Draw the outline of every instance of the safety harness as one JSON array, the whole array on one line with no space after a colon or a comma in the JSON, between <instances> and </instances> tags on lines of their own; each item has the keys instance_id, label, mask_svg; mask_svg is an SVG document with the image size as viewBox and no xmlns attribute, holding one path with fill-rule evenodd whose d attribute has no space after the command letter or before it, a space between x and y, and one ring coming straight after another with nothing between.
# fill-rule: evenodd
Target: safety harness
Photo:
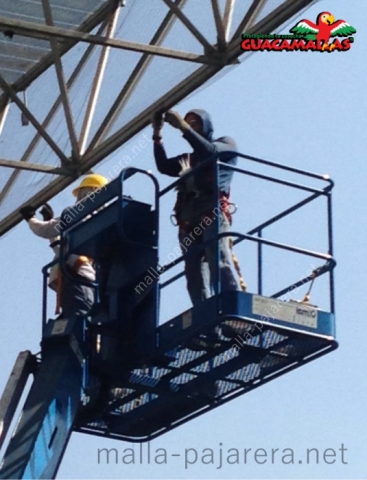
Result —
<instances>
[{"instance_id":1,"label":"safety harness","mask_svg":"<svg viewBox=\"0 0 367 480\"><path fill-rule=\"evenodd\" d=\"M61 296L63 285L63 277L60 268L58 264L58 269L56 283L56 301L55 314L59 314L61 305ZM66 264L65 263L67 273L73 277L78 277L78 271L81 266L86 263L90 263L92 260L85 256L79 256L75 262L72 267Z\"/></svg>"},{"instance_id":2,"label":"safety harness","mask_svg":"<svg viewBox=\"0 0 367 480\"><path fill-rule=\"evenodd\" d=\"M241 273L239 262L233 250L233 240L230 236L229 239L229 245L231 250L232 260L239 279L239 283L242 291L246 291L247 290L247 286Z\"/></svg>"},{"instance_id":3,"label":"safety harness","mask_svg":"<svg viewBox=\"0 0 367 480\"><path fill-rule=\"evenodd\" d=\"M310 278L312 278L310 285L304 297L301 302L302 303L309 303L310 299L310 296L313 285L316 278L316 270L313 270L311 273Z\"/></svg>"},{"instance_id":4,"label":"safety harness","mask_svg":"<svg viewBox=\"0 0 367 480\"><path fill-rule=\"evenodd\" d=\"M195 227L189 222L181 219L182 206L184 202L193 198L197 198L201 195L205 195L209 192L202 192L199 190L192 191L185 193L181 191L180 187L177 188L178 192L172 214L171 215L171 222L181 230L188 232L192 230ZM232 224L232 214L236 212L236 205L230 202L230 190L228 193L221 191L219 193L219 209L221 213L228 221L231 226ZM233 250L233 241L231 237L228 237L229 245L231 251L232 259L235 269L239 278L239 283L242 291L246 291L247 287L240 270L239 262ZM184 165L186 165L186 171L191 167L191 154L188 154L187 161L183 164L181 163L184 171ZM202 213L201 220L210 215L214 212L213 211ZM181 171L180 176L185 172Z\"/></svg>"},{"instance_id":5,"label":"safety harness","mask_svg":"<svg viewBox=\"0 0 367 480\"><path fill-rule=\"evenodd\" d=\"M59 264L56 264L51 267L49 288L50 288L56 292L56 301L55 314L59 314L61 305L61 296L63 285L63 278ZM77 278L78 276L78 271L81 266L86 263L92 263L93 261L90 257L79 255L76 259L72 266L65 262L65 267L68 274L72 277ZM60 239L58 238L51 242L50 246L53 250L55 254L55 258L59 256ZM51 277L54 279L51 282Z\"/></svg>"}]
</instances>

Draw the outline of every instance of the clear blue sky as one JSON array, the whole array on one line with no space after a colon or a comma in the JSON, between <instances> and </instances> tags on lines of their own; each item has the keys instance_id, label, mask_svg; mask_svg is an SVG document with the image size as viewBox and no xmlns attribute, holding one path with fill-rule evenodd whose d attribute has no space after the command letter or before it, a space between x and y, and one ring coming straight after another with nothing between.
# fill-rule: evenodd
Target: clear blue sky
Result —
<instances>
[{"instance_id":1,"label":"clear blue sky","mask_svg":"<svg viewBox=\"0 0 367 480\"><path fill-rule=\"evenodd\" d=\"M135 465L97 464L97 448L117 448L121 457L125 448L134 448L138 456L139 446L73 433L57 478L272 478L344 478L366 478L367 415L366 410L367 377L365 373L367 356L364 334L366 319L364 302L367 282L364 257L367 242L366 213L366 158L367 144L366 127L367 97L366 93L367 1L319 1L304 16L313 21L322 10L330 11L336 19L343 19L356 28L355 42L349 52L319 53L258 53L225 76L176 107L181 114L196 106L211 112L217 136L227 134L235 138L241 152L323 174L327 172L336 183L334 194L334 233L336 268L336 309L338 350L233 401L151 442L152 456L159 447L169 453L184 453L185 448L196 448L199 454L197 463L186 469L182 457L170 457L167 465L139 464L137 456ZM1 240L0 262L1 318L2 323L0 391L4 386L19 350L39 351L41 312L41 267L50 260L51 254L46 242L32 235L23 222ZM239 208L234 220L234 228L245 231L298 198L295 194L238 176L233 185L233 197ZM277 229L269 230L269 238L315 249L324 249L325 224L319 221L320 209L312 207ZM270 274L265 279L265 293L272 293L287 280L304 276L307 265L293 257L273 257L270 249L266 259ZM230 449L292 449L295 453L295 464L284 465L281 454L261 465L250 456L244 465L242 452L239 466L225 464L218 470L220 443L225 453ZM162 321L184 310L189 304L184 283L180 282L163 298ZM174 201L170 197L162 210L162 230L161 259L177 246L176 233L168 219ZM243 247L237 252L250 292L255 290L255 249ZM318 448L321 453L330 448L338 452L335 464L298 464L308 448ZM170 155L185 151L186 145L177 132L167 125L164 130L165 144ZM156 171L150 145L132 160L135 166ZM131 155L132 141L96 170L105 175L123 155ZM50 202L57 212L74 201L68 189ZM203 449L214 450L215 465L204 465L200 460ZM321 280L312 300L324 307L325 287ZM167 179L158 174L161 185L167 185ZM343 465L340 449L343 443L345 449ZM133 196L145 195L140 187Z\"/></svg>"}]
</instances>

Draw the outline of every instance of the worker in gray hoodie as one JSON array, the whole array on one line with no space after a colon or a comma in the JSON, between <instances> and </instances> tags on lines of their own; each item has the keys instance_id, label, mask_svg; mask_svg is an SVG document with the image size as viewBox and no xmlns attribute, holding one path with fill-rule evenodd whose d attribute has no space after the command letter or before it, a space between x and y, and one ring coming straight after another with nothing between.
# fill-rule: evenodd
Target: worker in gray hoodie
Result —
<instances>
[{"instance_id":1,"label":"worker in gray hoodie","mask_svg":"<svg viewBox=\"0 0 367 480\"><path fill-rule=\"evenodd\" d=\"M236 153L237 148L234 140L226 136L213 140L213 126L209 115L206 111L199 109L189 111L183 119L177 112L171 111L167 112L164 117L159 112L153 116L153 135L155 160L159 172L174 177L181 176L215 155L222 162L228 165L236 165L237 161ZM233 172L219 165L218 184L219 199L214 198L215 186L214 165L211 161L206 167L186 179L178 189L177 200L174 209L174 214L179 230L179 241L183 253L189 253L192 249L216 236L216 227L215 220L218 216L219 226L219 234L228 231L231 223L229 196ZM194 305L208 298L212 293L213 286L216 281L217 263L215 241L205 247L188 256L185 261L185 271L189 295ZM221 286L221 291L238 290L238 285L232 270L232 256L228 237L224 237L219 240L219 267ZM184 138L192 148L192 152L168 158L162 141L161 130L165 122L182 132ZM220 214L216 211L217 201L219 202Z\"/></svg>"}]
</instances>

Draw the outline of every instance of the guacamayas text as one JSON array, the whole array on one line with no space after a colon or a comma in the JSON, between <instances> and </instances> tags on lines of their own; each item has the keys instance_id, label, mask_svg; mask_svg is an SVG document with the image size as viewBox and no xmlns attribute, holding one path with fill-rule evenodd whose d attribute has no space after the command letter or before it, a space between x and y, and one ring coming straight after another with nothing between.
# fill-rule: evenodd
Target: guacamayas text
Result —
<instances>
[{"instance_id":1,"label":"guacamayas text","mask_svg":"<svg viewBox=\"0 0 367 480\"><path fill-rule=\"evenodd\" d=\"M301 38L293 38L288 40L287 38L277 38L273 39L265 38L266 39L258 38L249 38L243 35L241 46L241 50L246 51L322 51L326 51L330 52L334 50L341 51L345 51L349 50L354 39L352 38L347 38L340 41L337 39L334 40L328 49L325 49L324 42L317 39L315 40L305 40Z\"/></svg>"},{"instance_id":2,"label":"guacamayas text","mask_svg":"<svg viewBox=\"0 0 367 480\"><path fill-rule=\"evenodd\" d=\"M329 52L336 51L345 51L349 50L354 39L351 35L356 34L356 29L344 20L335 20L334 16L329 12L322 12L317 17L316 24L307 19L303 19L289 30L294 35L262 34L242 34L241 50L245 51L325 51ZM330 37L348 37L341 40L335 39L329 44Z\"/></svg>"}]
</instances>

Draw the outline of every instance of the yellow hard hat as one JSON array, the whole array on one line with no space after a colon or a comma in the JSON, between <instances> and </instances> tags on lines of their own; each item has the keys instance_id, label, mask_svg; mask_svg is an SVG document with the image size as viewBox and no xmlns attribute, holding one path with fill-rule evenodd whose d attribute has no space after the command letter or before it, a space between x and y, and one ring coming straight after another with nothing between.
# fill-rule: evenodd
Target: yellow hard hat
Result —
<instances>
[{"instance_id":1,"label":"yellow hard hat","mask_svg":"<svg viewBox=\"0 0 367 480\"><path fill-rule=\"evenodd\" d=\"M78 191L82 188L96 188L98 189L104 187L108 182L108 181L104 176L97 174L90 174L85 177L82 180L78 187L75 188L72 192L72 193L75 197L78 195Z\"/></svg>"}]
</instances>

